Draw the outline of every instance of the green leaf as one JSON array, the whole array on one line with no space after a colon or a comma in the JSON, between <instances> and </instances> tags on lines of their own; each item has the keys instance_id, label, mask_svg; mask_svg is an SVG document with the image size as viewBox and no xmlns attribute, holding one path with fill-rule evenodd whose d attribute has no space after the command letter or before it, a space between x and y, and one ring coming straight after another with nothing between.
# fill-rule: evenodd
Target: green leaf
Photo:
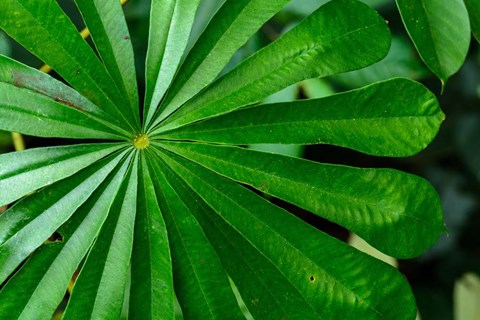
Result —
<instances>
[{"instance_id":1,"label":"green leaf","mask_svg":"<svg viewBox=\"0 0 480 320\"><path fill-rule=\"evenodd\" d=\"M149 44L146 63L146 83L145 106L144 112L146 124L150 123L178 68L184 52L187 46L190 32L200 0L153 0L151 4L150 21Z\"/></svg>"},{"instance_id":2,"label":"green leaf","mask_svg":"<svg viewBox=\"0 0 480 320\"><path fill-rule=\"evenodd\" d=\"M79 109L75 106L68 105L36 92L29 89L21 88L11 84L0 82L0 130L13 131L41 137L82 138L125 140L125 136L118 133L88 114L85 110Z\"/></svg>"},{"instance_id":3,"label":"green leaf","mask_svg":"<svg viewBox=\"0 0 480 320\"><path fill-rule=\"evenodd\" d=\"M75 0L76 3L90 32L96 48L108 72L114 81L117 87L122 94L122 101L130 101L129 118L135 121L138 127L140 123L139 114L139 101L133 49L128 29L122 9L120 1L116 0Z\"/></svg>"},{"instance_id":4,"label":"green leaf","mask_svg":"<svg viewBox=\"0 0 480 320\"><path fill-rule=\"evenodd\" d=\"M159 135L163 139L202 141L240 145L245 144L273 143L288 144L312 144L325 143L348 147L369 154L384 156L407 156L415 154L424 149L433 139L437 133L444 116L434 95L421 84L405 79L398 78L374 84L364 88L319 99L305 100L292 102L262 105L246 108L190 125ZM396 99L392 99L392 92L396 92Z\"/></svg>"},{"instance_id":5,"label":"green leaf","mask_svg":"<svg viewBox=\"0 0 480 320\"><path fill-rule=\"evenodd\" d=\"M118 120L114 118L98 106L91 102L72 88L65 84L57 80L45 73L4 56L0 56L0 82L10 84L16 87L27 89L33 92L46 96L59 103L87 113L99 121L120 133L126 137L130 137L131 133L120 128Z\"/></svg>"},{"instance_id":6,"label":"green leaf","mask_svg":"<svg viewBox=\"0 0 480 320\"><path fill-rule=\"evenodd\" d=\"M298 290L289 281L270 260L260 252L246 239L220 217L191 189L167 166L163 166L164 171L168 177L169 182L181 197L183 202L200 223L202 228L218 254L225 269L233 280L240 291L243 299L248 306L248 310L252 312L257 319L281 319L294 315L299 319L322 318L308 303Z\"/></svg>"},{"instance_id":7,"label":"green leaf","mask_svg":"<svg viewBox=\"0 0 480 320\"><path fill-rule=\"evenodd\" d=\"M135 217L136 213L138 174L138 154L136 154L128 173L121 186L113 203L107 218L91 250L88 255L74 286L63 319L119 319L121 314L132 249ZM88 296L84 292L89 292Z\"/></svg>"},{"instance_id":8,"label":"green leaf","mask_svg":"<svg viewBox=\"0 0 480 320\"><path fill-rule=\"evenodd\" d=\"M163 104L163 112L160 117L155 123L163 119L176 110L215 79L237 50L267 21L290 0L229 0L219 9L189 53L175 78Z\"/></svg>"},{"instance_id":9,"label":"green leaf","mask_svg":"<svg viewBox=\"0 0 480 320\"><path fill-rule=\"evenodd\" d=\"M61 236L60 242L53 242L45 244L34 252L32 256L14 277L8 281L0 293L0 318L5 319L11 318L20 319L50 319L64 295L68 284L78 266L92 244L106 218L113 200L126 171L128 162L124 161L122 167L118 166L92 195L58 231Z\"/></svg>"},{"instance_id":10,"label":"green leaf","mask_svg":"<svg viewBox=\"0 0 480 320\"><path fill-rule=\"evenodd\" d=\"M318 315L325 319L413 319L416 312L414 299L409 287L402 275L395 269L329 236L305 223L251 191L179 157L162 155L166 163L227 223L252 244L260 252L275 265L278 269L300 293L317 314L313 319L319 319ZM357 277L361 271L362 277ZM295 318L295 312L290 317Z\"/></svg>"},{"instance_id":11,"label":"green leaf","mask_svg":"<svg viewBox=\"0 0 480 320\"><path fill-rule=\"evenodd\" d=\"M390 44L390 34L385 22L376 12L364 4L354 0L333 0L320 8L276 41L245 60L236 68L216 81L208 88L191 100L157 129L154 133L171 129L199 120L231 111L256 102L285 87L305 79L335 74L352 70L367 66L381 59L387 54Z\"/></svg>"},{"instance_id":12,"label":"green leaf","mask_svg":"<svg viewBox=\"0 0 480 320\"><path fill-rule=\"evenodd\" d=\"M40 191L24 199L9 209L0 216L0 284L4 281L27 256L37 248L46 240L64 223L70 218L77 208L82 205L115 167L124 156L125 152L111 156L93 165L70 177Z\"/></svg>"},{"instance_id":13,"label":"green leaf","mask_svg":"<svg viewBox=\"0 0 480 320\"><path fill-rule=\"evenodd\" d=\"M153 166L155 171L155 178L154 182L162 213L166 223L172 252L173 272L176 295L182 307L182 311L185 318L190 319L244 319L236 300L220 260L211 246L198 222L167 181L160 170L161 170L156 162Z\"/></svg>"},{"instance_id":14,"label":"green leaf","mask_svg":"<svg viewBox=\"0 0 480 320\"><path fill-rule=\"evenodd\" d=\"M158 205L158 200L156 196L151 175L145 160L146 156L141 155L141 162L139 186L132 258L131 281L129 309L129 319L151 320L160 319L174 319L174 294L172 268L170 249L166 227Z\"/></svg>"},{"instance_id":15,"label":"green leaf","mask_svg":"<svg viewBox=\"0 0 480 320\"><path fill-rule=\"evenodd\" d=\"M196 143L186 143L162 142L160 146L181 155L233 180L249 185L265 193L289 202L345 227L356 233L376 248L391 256L399 258L409 258L419 255L432 245L445 230L440 202L437 193L429 183L418 177L390 169L364 169L317 163L306 160L279 155L259 152L242 148L224 146L204 145Z\"/></svg>"},{"instance_id":16,"label":"green leaf","mask_svg":"<svg viewBox=\"0 0 480 320\"><path fill-rule=\"evenodd\" d=\"M478 42L480 42L480 0L465 0L465 4L468 10L469 15L470 19L471 28L474 35Z\"/></svg>"},{"instance_id":17,"label":"green leaf","mask_svg":"<svg viewBox=\"0 0 480 320\"><path fill-rule=\"evenodd\" d=\"M35 190L53 183L69 176L90 165L100 159L122 148L125 145L104 143L105 144L89 144L31 149L19 152L13 152L0 155L0 185L0 206L8 204Z\"/></svg>"},{"instance_id":18,"label":"green leaf","mask_svg":"<svg viewBox=\"0 0 480 320\"><path fill-rule=\"evenodd\" d=\"M462 0L452 0L448 1L440 0L397 0L397 4L404 24L422 59L429 68L442 82L442 86L444 87L448 78L459 70L465 60L469 48L470 40L470 28L467 10Z\"/></svg>"},{"instance_id":19,"label":"green leaf","mask_svg":"<svg viewBox=\"0 0 480 320\"><path fill-rule=\"evenodd\" d=\"M0 10L0 28L43 61L49 65L79 92L95 104L102 107L106 112L122 121L122 127L136 129L131 126L134 122L122 114L124 104L114 82L101 62L90 47L82 38L75 27L62 10L56 1L7 0L2 2L2 10Z\"/></svg>"}]
</instances>

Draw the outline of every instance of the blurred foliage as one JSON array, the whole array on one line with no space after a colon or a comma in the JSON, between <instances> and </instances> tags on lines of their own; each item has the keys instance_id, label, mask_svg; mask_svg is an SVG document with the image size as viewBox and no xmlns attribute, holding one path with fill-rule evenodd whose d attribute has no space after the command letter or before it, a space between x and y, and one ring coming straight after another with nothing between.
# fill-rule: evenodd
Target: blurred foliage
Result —
<instances>
[{"instance_id":1,"label":"blurred foliage","mask_svg":"<svg viewBox=\"0 0 480 320\"><path fill-rule=\"evenodd\" d=\"M456 282L454 290L455 313L455 320L475 320L480 319L480 278L476 274L470 273L466 273L461 279Z\"/></svg>"},{"instance_id":2,"label":"blurred foliage","mask_svg":"<svg viewBox=\"0 0 480 320\"><path fill-rule=\"evenodd\" d=\"M347 149L324 145L303 147L291 146L257 145L252 147L256 149L299 156L326 163L337 163L365 167L393 167L425 177L433 183L442 198L449 235L418 259L399 262L399 268L408 278L414 290L422 319L442 320L453 319L454 309L453 300L455 282L468 272L480 273L480 48L478 42L472 41L466 63L450 80L442 96L439 83L421 61L404 28L393 0L362 0L370 5L376 7L389 23L393 37L391 51L385 60L359 71L343 74L330 79L313 79L291 86L264 100L268 103L298 99L314 98L362 86L372 82L397 76L401 76L419 80L437 94L447 119L434 143L424 151L413 157L401 159L391 159L370 157ZM294 0L268 23L238 51L226 68L231 69L246 57L275 39L298 22L305 16L327 1L323 0ZM143 74L148 32L149 0L132 0L125 6L125 10L135 51L138 74ZM224 1L220 0L206 0L200 7L190 43L194 43L212 15ZM19 46L8 42L5 35L0 32L0 54L13 55L17 59L38 68L42 64ZM345 240L348 235L340 228L302 212L303 218L318 227ZM0 132L0 152L11 150L11 140L9 132ZM72 1L60 1L67 11L75 11ZM29 147L40 146L45 142L41 139L28 141ZM145 90L140 81L140 91ZM55 144L48 140L49 145Z\"/></svg>"}]
</instances>

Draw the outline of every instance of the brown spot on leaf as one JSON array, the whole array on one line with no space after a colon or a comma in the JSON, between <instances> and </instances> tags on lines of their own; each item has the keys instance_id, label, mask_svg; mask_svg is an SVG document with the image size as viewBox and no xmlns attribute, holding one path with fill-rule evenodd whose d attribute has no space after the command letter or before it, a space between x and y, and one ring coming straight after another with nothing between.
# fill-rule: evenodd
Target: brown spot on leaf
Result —
<instances>
[{"instance_id":1,"label":"brown spot on leaf","mask_svg":"<svg viewBox=\"0 0 480 320\"><path fill-rule=\"evenodd\" d=\"M69 100L62 97L55 97L54 99L55 101L65 105L73 108L79 111L85 111L82 108L74 104Z\"/></svg>"}]
</instances>

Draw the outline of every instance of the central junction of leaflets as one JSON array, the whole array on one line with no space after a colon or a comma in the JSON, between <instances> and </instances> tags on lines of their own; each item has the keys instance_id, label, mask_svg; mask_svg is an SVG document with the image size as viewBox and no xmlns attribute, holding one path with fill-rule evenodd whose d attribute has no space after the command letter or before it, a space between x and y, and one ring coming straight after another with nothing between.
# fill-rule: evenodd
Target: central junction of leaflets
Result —
<instances>
[{"instance_id":1,"label":"central junction of leaflets","mask_svg":"<svg viewBox=\"0 0 480 320\"><path fill-rule=\"evenodd\" d=\"M134 138L133 143L133 144L135 148L140 150L144 149L148 147L150 142L149 143L149 138L147 134L141 134Z\"/></svg>"}]
</instances>

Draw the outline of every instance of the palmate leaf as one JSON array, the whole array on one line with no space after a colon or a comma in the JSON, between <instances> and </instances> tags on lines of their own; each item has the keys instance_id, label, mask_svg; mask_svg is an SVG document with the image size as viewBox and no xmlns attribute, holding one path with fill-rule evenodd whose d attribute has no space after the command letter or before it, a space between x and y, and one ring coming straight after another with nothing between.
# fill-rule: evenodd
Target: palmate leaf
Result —
<instances>
[{"instance_id":1,"label":"palmate leaf","mask_svg":"<svg viewBox=\"0 0 480 320\"><path fill-rule=\"evenodd\" d=\"M352 91L318 99L261 105L252 105L282 88L308 78L322 77L365 67L385 57L391 40L385 21L372 9L357 0L331 0L278 40L253 55L229 73L215 79L239 47L286 4L286 0L226 0L189 52L186 48L200 1L152 0L144 107L140 106L132 46L119 1L75 1L91 33L96 52L83 40L56 1L7 0L0 2L0 28L57 71L70 86L11 59L0 56L0 128L43 137L91 139L74 145L40 148L0 156L0 205L12 204L0 217L0 318L50 319L62 300L72 276L79 272L66 306L56 310L66 319L120 319L122 312L132 319L174 319L176 298L186 319L245 319L234 292L237 288L249 312L257 319L414 319L416 307L409 285L397 270L318 230L258 194L277 197L348 228L388 254L401 258L417 256L433 244L445 228L437 192L423 179L394 170L344 167L250 150L240 146L255 143L286 144L336 144L376 156L410 156L420 151L433 140L444 117L433 94L420 84L406 79L394 79Z\"/></svg>"}]
</instances>

